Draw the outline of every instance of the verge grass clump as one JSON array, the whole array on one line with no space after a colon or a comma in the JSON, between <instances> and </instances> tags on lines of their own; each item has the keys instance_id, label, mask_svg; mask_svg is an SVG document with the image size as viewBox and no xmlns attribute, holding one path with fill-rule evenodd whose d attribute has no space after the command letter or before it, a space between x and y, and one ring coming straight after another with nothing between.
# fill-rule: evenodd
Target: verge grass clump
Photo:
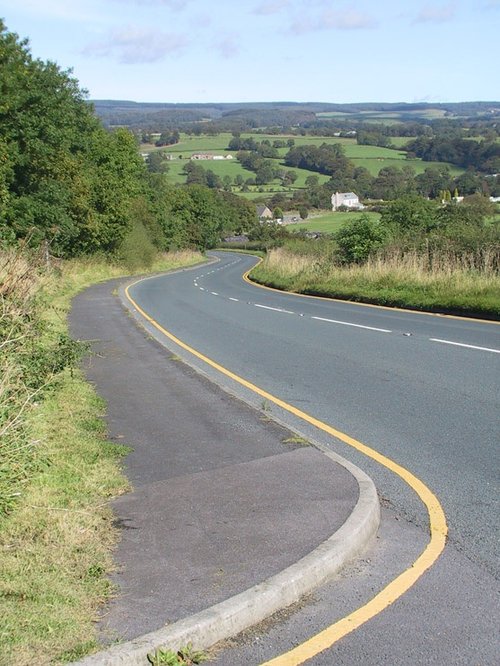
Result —
<instances>
[{"instance_id":1,"label":"verge grass clump","mask_svg":"<svg viewBox=\"0 0 500 666\"><path fill-rule=\"evenodd\" d=\"M78 362L86 347L68 337L66 316L75 293L94 282L124 275L126 269L121 265L97 259L54 262L49 267L34 254L11 250L0 252L0 570L0 664L38 664L61 663L81 657L98 647L95 624L100 606L111 596L112 590L107 574L113 569L112 552L117 536L108 500L128 490L128 483L121 471L121 459L128 449L107 441L104 420L105 406L78 369ZM150 268L159 271L199 262L203 257L197 252L180 252L162 256Z\"/></svg>"},{"instance_id":2,"label":"verge grass clump","mask_svg":"<svg viewBox=\"0 0 500 666\"><path fill-rule=\"evenodd\" d=\"M498 257L493 250L474 254L435 253L431 256L414 250L402 252L394 250L377 253L361 264L340 265L333 261L318 261L316 256L298 255L284 247L269 252L264 261L252 271L251 277L258 282L289 291L388 305L474 314L500 318L500 276L497 269Z\"/></svg>"}]
</instances>

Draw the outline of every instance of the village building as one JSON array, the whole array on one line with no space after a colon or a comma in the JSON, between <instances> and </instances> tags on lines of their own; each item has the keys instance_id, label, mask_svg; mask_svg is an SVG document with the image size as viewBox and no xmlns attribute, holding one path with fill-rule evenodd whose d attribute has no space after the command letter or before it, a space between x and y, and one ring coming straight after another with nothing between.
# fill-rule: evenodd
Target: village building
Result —
<instances>
[{"instance_id":1,"label":"village building","mask_svg":"<svg viewBox=\"0 0 500 666\"><path fill-rule=\"evenodd\" d=\"M364 208L363 204L359 201L359 197L355 193L351 192L337 192L331 196L332 211L336 211L340 207L342 206L350 209L361 210Z\"/></svg>"},{"instance_id":2,"label":"village building","mask_svg":"<svg viewBox=\"0 0 500 666\"><path fill-rule=\"evenodd\" d=\"M190 158L192 160L216 160L233 159L233 156L231 154L225 155L217 155L210 153L193 153Z\"/></svg>"},{"instance_id":3,"label":"village building","mask_svg":"<svg viewBox=\"0 0 500 666\"><path fill-rule=\"evenodd\" d=\"M273 214L272 212L267 206L263 205L258 205L256 206L257 214L259 220L266 220L273 219Z\"/></svg>"}]
</instances>

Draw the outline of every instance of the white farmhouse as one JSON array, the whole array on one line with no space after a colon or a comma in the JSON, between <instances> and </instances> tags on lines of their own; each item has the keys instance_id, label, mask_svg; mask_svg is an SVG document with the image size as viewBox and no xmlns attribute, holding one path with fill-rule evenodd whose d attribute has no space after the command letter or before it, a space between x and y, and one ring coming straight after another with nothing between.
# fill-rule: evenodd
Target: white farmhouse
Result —
<instances>
[{"instance_id":1,"label":"white farmhouse","mask_svg":"<svg viewBox=\"0 0 500 666\"><path fill-rule=\"evenodd\" d=\"M332 209L333 211L337 210L340 206L344 206L348 208L353 209L360 210L364 208L363 204L359 201L359 197L355 193L351 192L337 192L331 196Z\"/></svg>"}]
</instances>

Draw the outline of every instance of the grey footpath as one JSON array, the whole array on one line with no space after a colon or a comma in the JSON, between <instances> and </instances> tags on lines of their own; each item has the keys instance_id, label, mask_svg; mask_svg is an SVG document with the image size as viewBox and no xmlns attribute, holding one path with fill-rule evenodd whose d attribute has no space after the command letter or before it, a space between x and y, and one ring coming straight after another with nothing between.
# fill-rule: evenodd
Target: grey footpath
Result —
<instances>
[{"instance_id":1,"label":"grey footpath","mask_svg":"<svg viewBox=\"0 0 500 666\"><path fill-rule=\"evenodd\" d=\"M202 650L267 618L328 581L342 566L365 550L377 532L380 516L377 492L371 479L354 465L318 445L306 446L289 430L223 390L184 363L132 321L116 294L119 280L93 286L75 298L70 317L72 336L92 342L93 353L86 363L86 375L106 402L109 438L132 448L125 460L125 470L134 490L112 502L117 524L123 529L116 553L117 572L111 576L119 591L99 621L102 643L125 640L76 663L83 665L147 664L147 654L162 646L175 650L189 643Z\"/></svg>"}]
</instances>

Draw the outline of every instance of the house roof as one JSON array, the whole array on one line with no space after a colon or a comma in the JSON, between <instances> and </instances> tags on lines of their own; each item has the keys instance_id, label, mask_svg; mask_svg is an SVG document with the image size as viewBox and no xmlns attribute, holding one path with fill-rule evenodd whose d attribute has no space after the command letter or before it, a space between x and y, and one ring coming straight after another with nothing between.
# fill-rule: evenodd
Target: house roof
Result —
<instances>
[{"instance_id":1,"label":"house roof","mask_svg":"<svg viewBox=\"0 0 500 666\"><path fill-rule=\"evenodd\" d=\"M343 198L344 199L358 199L358 195L357 195L353 192L337 192L334 196L339 196Z\"/></svg>"},{"instance_id":2,"label":"house roof","mask_svg":"<svg viewBox=\"0 0 500 666\"><path fill-rule=\"evenodd\" d=\"M270 209L267 206L263 205L257 205L256 208L258 216L261 217L265 214L273 215Z\"/></svg>"}]
</instances>

